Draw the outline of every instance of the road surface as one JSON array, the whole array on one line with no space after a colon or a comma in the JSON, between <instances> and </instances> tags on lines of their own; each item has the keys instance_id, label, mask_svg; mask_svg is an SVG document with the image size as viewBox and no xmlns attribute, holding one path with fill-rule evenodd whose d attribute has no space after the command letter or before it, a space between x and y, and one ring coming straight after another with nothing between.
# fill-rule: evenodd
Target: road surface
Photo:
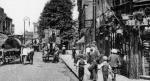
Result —
<instances>
[{"instance_id":1,"label":"road surface","mask_svg":"<svg viewBox=\"0 0 150 81\"><path fill-rule=\"evenodd\" d=\"M34 61L33 65L27 64L28 65L23 65L19 63L19 61L12 62L12 63L0 66L0 81L78 81L78 80L69 70L65 65L65 64L61 62L57 63L53 63L49 62L50 63L45 63L43 62L41 56L42 58L42 54L40 52L36 52L34 56Z\"/></svg>"}]
</instances>

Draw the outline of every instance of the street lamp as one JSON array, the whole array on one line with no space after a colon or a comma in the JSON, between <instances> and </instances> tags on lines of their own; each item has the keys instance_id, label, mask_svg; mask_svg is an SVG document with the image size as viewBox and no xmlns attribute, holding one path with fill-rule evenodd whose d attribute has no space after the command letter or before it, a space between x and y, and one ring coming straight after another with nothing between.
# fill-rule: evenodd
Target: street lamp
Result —
<instances>
[{"instance_id":1,"label":"street lamp","mask_svg":"<svg viewBox=\"0 0 150 81\"><path fill-rule=\"evenodd\" d=\"M30 18L28 17L24 17L23 21L24 19L24 43L25 45L25 26L26 22L25 21L27 21L28 19L29 23L29 27L30 25Z\"/></svg>"}]
</instances>

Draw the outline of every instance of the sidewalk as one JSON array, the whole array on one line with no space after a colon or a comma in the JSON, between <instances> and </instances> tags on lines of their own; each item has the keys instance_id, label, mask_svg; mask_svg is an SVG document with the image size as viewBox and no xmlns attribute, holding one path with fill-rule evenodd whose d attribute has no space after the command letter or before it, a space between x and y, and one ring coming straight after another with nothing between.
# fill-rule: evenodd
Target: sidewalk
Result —
<instances>
[{"instance_id":1,"label":"sidewalk","mask_svg":"<svg viewBox=\"0 0 150 81\"><path fill-rule=\"evenodd\" d=\"M60 55L60 57L67 65L74 73L75 74L78 76L78 72L76 66L74 66L73 58L72 60L71 54L68 54L64 55ZM116 77L116 81L147 81L149 80L137 79L130 79L121 75L117 75ZM85 65L85 72L84 81L92 81L90 80L89 79L90 73L89 72L87 68L88 68L89 64L87 65ZM98 80L96 81L103 81L103 78L102 73L99 69L98 74ZM111 81L110 79L109 81Z\"/></svg>"}]
</instances>

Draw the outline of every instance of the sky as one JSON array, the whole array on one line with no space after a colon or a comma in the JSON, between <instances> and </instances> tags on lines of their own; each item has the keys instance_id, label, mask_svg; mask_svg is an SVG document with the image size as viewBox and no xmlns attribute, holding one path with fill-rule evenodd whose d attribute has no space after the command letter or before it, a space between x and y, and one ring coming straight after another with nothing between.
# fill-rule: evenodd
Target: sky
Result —
<instances>
[{"instance_id":1,"label":"sky","mask_svg":"<svg viewBox=\"0 0 150 81\"><path fill-rule=\"evenodd\" d=\"M15 26L15 34L23 34L24 28L24 19L25 17L29 17L30 19L30 27L28 23L29 22L27 19L25 26L26 24L26 30L31 31L33 31L33 23L38 21L40 14L42 11L47 1L50 1L48 0L0 0L0 7L4 8L4 12L8 15L7 16L13 19L13 23ZM77 18L78 13L76 12L77 8L76 6L73 11L76 14L74 15L73 16L74 19Z\"/></svg>"},{"instance_id":2,"label":"sky","mask_svg":"<svg viewBox=\"0 0 150 81\"><path fill-rule=\"evenodd\" d=\"M29 24L27 24L29 21L26 21L26 28L29 31L33 31L33 22L37 22L39 18L40 14L41 13L43 9L45 4L48 0L0 0L0 7L4 8L4 12L8 15L7 16L13 19L13 23L15 26L15 34L22 34L24 30L24 22L23 24L24 17L29 17L30 19L30 26L29 28Z\"/></svg>"}]
</instances>

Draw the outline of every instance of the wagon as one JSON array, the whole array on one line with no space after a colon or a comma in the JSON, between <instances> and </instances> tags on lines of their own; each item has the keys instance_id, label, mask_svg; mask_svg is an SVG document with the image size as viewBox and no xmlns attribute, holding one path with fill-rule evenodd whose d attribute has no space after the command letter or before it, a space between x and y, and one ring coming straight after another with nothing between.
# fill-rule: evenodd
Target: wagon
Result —
<instances>
[{"instance_id":1,"label":"wagon","mask_svg":"<svg viewBox=\"0 0 150 81\"><path fill-rule=\"evenodd\" d=\"M28 53L26 60L21 54L21 62L22 64L26 64L26 62L31 63L29 64L33 64L33 61L34 51L30 51L29 55Z\"/></svg>"},{"instance_id":2,"label":"wagon","mask_svg":"<svg viewBox=\"0 0 150 81\"><path fill-rule=\"evenodd\" d=\"M50 58L53 58L53 52L48 51L44 50L42 56L42 58L44 62L49 61Z\"/></svg>"},{"instance_id":3,"label":"wagon","mask_svg":"<svg viewBox=\"0 0 150 81\"><path fill-rule=\"evenodd\" d=\"M1 47L0 52L0 64L8 63L13 61L19 58L20 60L21 47L21 43L19 39L12 37L10 37L6 39Z\"/></svg>"},{"instance_id":4,"label":"wagon","mask_svg":"<svg viewBox=\"0 0 150 81\"><path fill-rule=\"evenodd\" d=\"M49 49L43 49L42 59L45 63L45 61L49 61L50 58L53 59L53 54L54 56L55 49L52 43L51 42Z\"/></svg>"}]
</instances>

